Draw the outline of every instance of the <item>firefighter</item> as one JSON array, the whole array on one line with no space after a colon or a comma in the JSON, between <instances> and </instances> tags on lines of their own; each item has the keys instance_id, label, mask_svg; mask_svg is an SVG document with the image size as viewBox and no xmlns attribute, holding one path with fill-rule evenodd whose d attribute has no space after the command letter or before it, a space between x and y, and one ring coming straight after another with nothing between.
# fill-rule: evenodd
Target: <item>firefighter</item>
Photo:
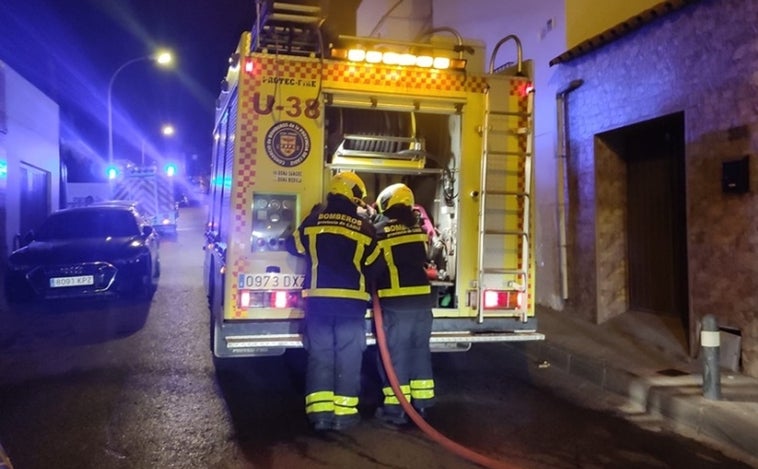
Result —
<instances>
[{"instance_id":1,"label":"firefighter","mask_svg":"<svg viewBox=\"0 0 758 469\"><path fill-rule=\"evenodd\" d=\"M291 253L305 256L308 264L303 293L305 299L304 344L308 354L306 374L305 404L307 419L316 431L347 429L360 421L358 409L362 356L366 346L365 336L366 326L365 316L370 298L364 271L365 260L376 250L373 225L358 213L358 208L364 205L363 199L367 194L365 184L354 172L340 172L331 179L326 205L317 204L292 235L289 249Z\"/></svg>"},{"instance_id":2,"label":"firefighter","mask_svg":"<svg viewBox=\"0 0 758 469\"><path fill-rule=\"evenodd\" d=\"M376 204L379 215L375 220L377 241L380 251L376 262L372 262L372 268L377 270L376 289L384 321L384 330L393 367L396 373L401 390L406 398L422 416L426 416L426 410L433 405L435 396L429 344L432 327L432 299L430 282L426 273L428 237L422 227L417 213L414 209L414 194L406 185L399 183L388 186L378 196ZM408 423L408 419L392 389L380 362L379 369L383 384L383 407L377 408L377 417L390 424L401 425Z\"/></svg>"}]
</instances>

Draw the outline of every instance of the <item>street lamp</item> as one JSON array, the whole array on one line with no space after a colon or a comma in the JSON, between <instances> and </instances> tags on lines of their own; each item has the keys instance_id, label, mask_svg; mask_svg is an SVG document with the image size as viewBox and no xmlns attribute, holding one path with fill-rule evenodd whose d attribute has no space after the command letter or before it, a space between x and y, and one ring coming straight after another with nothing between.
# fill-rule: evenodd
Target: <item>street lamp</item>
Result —
<instances>
[{"instance_id":1,"label":"street lamp","mask_svg":"<svg viewBox=\"0 0 758 469\"><path fill-rule=\"evenodd\" d=\"M169 137L174 135L175 133L175 129L173 125L169 124L164 124L161 129L161 132L164 136Z\"/></svg>"},{"instance_id":2,"label":"street lamp","mask_svg":"<svg viewBox=\"0 0 758 469\"><path fill-rule=\"evenodd\" d=\"M174 126L169 123L165 123L161 128L161 132L164 137L169 138L175 136L176 130ZM177 172L177 168L176 163L170 162L165 165L164 170L166 174L170 177L175 176Z\"/></svg>"},{"instance_id":3,"label":"street lamp","mask_svg":"<svg viewBox=\"0 0 758 469\"><path fill-rule=\"evenodd\" d=\"M163 124L160 129L161 135L167 138L173 137L176 132L175 127L171 124ZM141 144L141 165L145 167L145 144L146 142L143 136Z\"/></svg>"},{"instance_id":4,"label":"street lamp","mask_svg":"<svg viewBox=\"0 0 758 469\"><path fill-rule=\"evenodd\" d=\"M162 51L156 54L135 58L127 61L115 70L110 79L107 92L108 133L108 160L109 164L113 163L114 156L113 151L113 134L112 101L112 95L113 85L119 73L128 66L134 63L146 60L152 60L161 66L165 66L171 63L173 58L170 52Z\"/></svg>"}]
</instances>

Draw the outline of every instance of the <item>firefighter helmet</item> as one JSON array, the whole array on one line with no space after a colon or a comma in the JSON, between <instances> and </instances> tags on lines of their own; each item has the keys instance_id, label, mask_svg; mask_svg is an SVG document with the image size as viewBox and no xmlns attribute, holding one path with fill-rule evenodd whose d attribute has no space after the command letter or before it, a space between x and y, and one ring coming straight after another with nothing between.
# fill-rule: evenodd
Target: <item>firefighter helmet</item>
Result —
<instances>
[{"instance_id":1,"label":"firefighter helmet","mask_svg":"<svg viewBox=\"0 0 758 469\"><path fill-rule=\"evenodd\" d=\"M377 208L380 213L384 213L386 210L395 205L401 204L412 208L415 202L413 193L409 187L401 183L396 183L387 187L381 192L377 198Z\"/></svg>"},{"instance_id":2,"label":"firefighter helmet","mask_svg":"<svg viewBox=\"0 0 758 469\"><path fill-rule=\"evenodd\" d=\"M359 176L353 172L340 172L333 176L330 183L329 192L330 194L341 195L358 204L362 203L362 199L366 197L367 191L365 184Z\"/></svg>"}]
</instances>

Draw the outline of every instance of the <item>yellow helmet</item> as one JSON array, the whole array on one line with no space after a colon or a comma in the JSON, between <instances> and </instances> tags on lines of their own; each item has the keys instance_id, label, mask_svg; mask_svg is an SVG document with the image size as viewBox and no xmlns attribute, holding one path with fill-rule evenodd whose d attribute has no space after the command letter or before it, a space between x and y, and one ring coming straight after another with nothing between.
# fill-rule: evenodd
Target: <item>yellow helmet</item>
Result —
<instances>
[{"instance_id":1,"label":"yellow helmet","mask_svg":"<svg viewBox=\"0 0 758 469\"><path fill-rule=\"evenodd\" d=\"M330 194L341 195L357 203L362 202L362 199L366 197L367 191L365 184L359 176L353 172L340 172L333 176L330 183L329 192Z\"/></svg>"},{"instance_id":2,"label":"yellow helmet","mask_svg":"<svg viewBox=\"0 0 758 469\"><path fill-rule=\"evenodd\" d=\"M401 183L396 183L387 187L381 192L377 198L377 208L380 213L383 213L392 206L400 204L405 205L412 208L415 202L413 193L409 187Z\"/></svg>"}]
</instances>

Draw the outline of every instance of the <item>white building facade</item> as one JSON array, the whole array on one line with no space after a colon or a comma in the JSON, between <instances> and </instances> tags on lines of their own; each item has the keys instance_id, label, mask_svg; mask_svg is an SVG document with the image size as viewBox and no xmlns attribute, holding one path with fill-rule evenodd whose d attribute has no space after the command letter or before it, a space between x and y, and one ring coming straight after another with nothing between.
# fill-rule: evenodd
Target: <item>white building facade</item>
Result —
<instances>
[{"instance_id":1,"label":"white building facade","mask_svg":"<svg viewBox=\"0 0 758 469\"><path fill-rule=\"evenodd\" d=\"M0 60L0 261L4 263L8 255L13 249L17 239L36 227L49 213L59 207L60 160L59 139L60 129L58 104L52 100Z\"/></svg>"}]
</instances>

